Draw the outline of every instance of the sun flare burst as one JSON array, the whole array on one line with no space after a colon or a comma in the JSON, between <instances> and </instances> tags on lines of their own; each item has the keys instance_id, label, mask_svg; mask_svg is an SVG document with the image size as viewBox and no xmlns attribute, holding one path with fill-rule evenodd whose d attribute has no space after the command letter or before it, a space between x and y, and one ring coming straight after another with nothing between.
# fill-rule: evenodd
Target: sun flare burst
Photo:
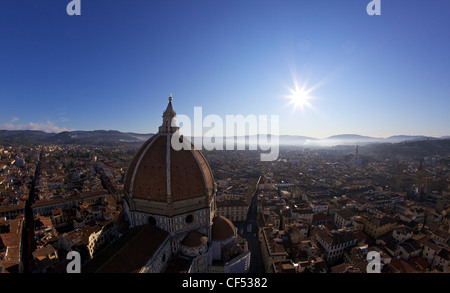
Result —
<instances>
[{"instance_id":1,"label":"sun flare burst","mask_svg":"<svg viewBox=\"0 0 450 293\"><path fill-rule=\"evenodd\" d=\"M312 108L314 108L313 107L310 101L314 98L311 94L314 89L315 88L307 88L306 82L300 86L299 87L298 82L295 82L295 84L294 88L288 88L289 93L290 94L283 96L289 100L288 105L293 105L293 111L294 111L298 108L300 108L303 112L305 109L305 107Z\"/></svg>"},{"instance_id":2,"label":"sun flare burst","mask_svg":"<svg viewBox=\"0 0 450 293\"><path fill-rule=\"evenodd\" d=\"M289 96L290 100L290 104L294 104L294 110L298 107L300 107L303 111L305 106L310 107L311 107L311 105L309 101L313 98L309 95L311 91L307 90L303 87L302 88L298 88L294 90L291 90L291 95Z\"/></svg>"}]
</instances>

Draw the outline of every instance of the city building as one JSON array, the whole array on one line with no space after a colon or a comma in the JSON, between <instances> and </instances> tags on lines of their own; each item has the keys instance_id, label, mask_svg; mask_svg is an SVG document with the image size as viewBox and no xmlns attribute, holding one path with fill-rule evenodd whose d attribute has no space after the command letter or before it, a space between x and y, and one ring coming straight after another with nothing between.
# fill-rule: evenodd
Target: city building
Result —
<instances>
[{"instance_id":1,"label":"city building","mask_svg":"<svg viewBox=\"0 0 450 293\"><path fill-rule=\"evenodd\" d=\"M339 231L334 230L330 231L325 228L320 228L316 236L317 241L322 247L325 253L325 260L331 264L337 261L343 257L346 248L352 247L357 245L357 238L353 231L344 229L338 230Z\"/></svg>"},{"instance_id":2,"label":"city building","mask_svg":"<svg viewBox=\"0 0 450 293\"><path fill-rule=\"evenodd\" d=\"M249 207L249 203L243 199L239 198L238 199L218 200L216 202L217 209L216 210L217 215L223 216L229 219L234 222L239 221L246 221Z\"/></svg>"},{"instance_id":3,"label":"city building","mask_svg":"<svg viewBox=\"0 0 450 293\"><path fill-rule=\"evenodd\" d=\"M353 210L349 209L343 209L335 212L334 221L335 225L339 228L343 228L348 227L352 225L352 216L353 218L356 214Z\"/></svg>"},{"instance_id":4,"label":"city building","mask_svg":"<svg viewBox=\"0 0 450 293\"><path fill-rule=\"evenodd\" d=\"M387 216L381 215L383 216L372 216L368 218L363 217L362 219L364 223L364 232L375 239L393 230L398 224L396 219Z\"/></svg>"},{"instance_id":5,"label":"city building","mask_svg":"<svg viewBox=\"0 0 450 293\"><path fill-rule=\"evenodd\" d=\"M288 260L288 253L283 245L283 240L279 236L279 231L271 227L262 228L262 232L261 251L266 273L272 273L274 268L273 264L278 262L282 262Z\"/></svg>"},{"instance_id":6,"label":"city building","mask_svg":"<svg viewBox=\"0 0 450 293\"><path fill-rule=\"evenodd\" d=\"M24 228L24 219L23 215L19 215L16 219L11 220L3 226L7 227L8 233L4 233L0 234L0 273L20 273L24 272L24 261L26 261L26 256L24 250L23 235L25 231Z\"/></svg>"}]
</instances>

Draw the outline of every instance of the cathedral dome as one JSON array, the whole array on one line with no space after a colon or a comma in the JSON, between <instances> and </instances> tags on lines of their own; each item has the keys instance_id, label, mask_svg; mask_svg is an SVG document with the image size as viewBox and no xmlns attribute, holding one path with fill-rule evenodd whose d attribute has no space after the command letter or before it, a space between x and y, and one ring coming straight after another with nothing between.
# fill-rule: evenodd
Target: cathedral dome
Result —
<instances>
[{"instance_id":1,"label":"cathedral dome","mask_svg":"<svg viewBox=\"0 0 450 293\"><path fill-rule=\"evenodd\" d=\"M190 199L202 197L210 198L214 191L214 180L211 169L201 152L194 148L193 144L184 139L183 143L191 145L190 149L175 150L171 144L172 137L178 129L173 123L176 114L172 106L171 97L167 108L163 115L163 125L159 128L159 132L144 143L132 160L127 171L124 182L126 194L130 198L169 203Z\"/></svg>"},{"instance_id":2,"label":"cathedral dome","mask_svg":"<svg viewBox=\"0 0 450 293\"><path fill-rule=\"evenodd\" d=\"M235 227L233 223L228 219L222 216L216 216L213 218L212 233L212 240L217 241L223 241L228 239L231 237L235 236Z\"/></svg>"},{"instance_id":3,"label":"cathedral dome","mask_svg":"<svg viewBox=\"0 0 450 293\"><path fill-rule=\"evenodd\" d=\"M197 247L201 245L206 245L208 240L208 239L206 236L199 232L194 230L194 231L189 232L183 239L181 243L183 245L189 247Z\"/></svg>"}]
</instances>

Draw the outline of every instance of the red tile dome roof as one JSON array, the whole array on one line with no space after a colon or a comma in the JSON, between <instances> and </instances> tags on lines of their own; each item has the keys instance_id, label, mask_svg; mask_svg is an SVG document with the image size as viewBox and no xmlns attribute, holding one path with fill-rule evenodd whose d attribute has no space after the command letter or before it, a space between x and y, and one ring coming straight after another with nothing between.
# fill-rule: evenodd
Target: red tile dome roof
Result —
<instances>
[{"instance_id":1,"label":"red tile dome roof","mask_svg":"<svg viewBox=\"0 0 450 293\"><path fill-rule=\"evenodd\" d=\"M235 234L235 227L233 223L228 219L222 216L216 216L213 218L212 233L212 240L217 241L222 241L234 236Z\"/></svg>"},{"instance_id":2,"label":"red tile dome roof","mask_svg":"<svg viewBox=\"0 0 450 293\"><path fill-rule=\"evenodd\" d=\"M188 150L183 149L176 151L171 144L171 139L178 127L167 126L166 121L171 121L175 116L170 100L169 105L164 113L164 120L159 132L145 142L136 154L128 167L124 182L126 192L132 198L136 198L169 203L182 200L204 196L208 197L212 195L214 187L214 180L211 169L203 155L186 139L182 142L192 147Z\"/></svg>"},{"instance_id":3,"label":"red tile dome roof","mask_svg":"<svg viewBox=\"0 0 450 293\"><path fill-rule=\"evenodd\" d=\"M208 239L205 235L197 231L191 231L184 237L181 243L183 245L189 247L197 247L201 245L203 245L207 243Z\"/></svg>"}]
</instances>

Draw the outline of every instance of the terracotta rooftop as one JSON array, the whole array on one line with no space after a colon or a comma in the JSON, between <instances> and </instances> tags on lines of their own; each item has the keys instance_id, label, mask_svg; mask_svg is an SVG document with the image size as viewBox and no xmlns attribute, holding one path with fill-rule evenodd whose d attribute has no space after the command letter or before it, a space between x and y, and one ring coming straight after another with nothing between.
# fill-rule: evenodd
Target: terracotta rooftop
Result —
<instances>
[{"instance_id":1,"label":"terracotta rooftop","mask_svg":"<svg viewBox=\"0 0 450 293\"><path fill-rule=\"evenodd\" d=\"M168 233L158 228L148 225L135 227L127 231L124 235L102 251L84 266L80 269L82 273L138 273L147 262L168 237Z\"/></svg>"},{"instance_id":2,"label":"terracotta rooftop","mask_svg":"<svg viewBox=\"0 0 450 293\"><path fill-rule=\"evenodd\" d=\"M422 270L426 269L430 267L430 265L424 258L420 257L413 257L409 262L409 264L417 270L419 271Z\"/></svg>"},{"instance_id":3,"label":"terracotta rooftop","mask_svg":"<svg viewBox=\"0 0 450 293\"><path fill-rule=\"evenodd\" d=\"M181 273L186 272L189 268L190 264L192 260L187 258L176 255L174 255L167 265L165 269L164 273Z\"/></svg>"},{"instance_id":4,"label":"terracotta rooftop","mask_svg":"<svg viewBox=\"0 0 450 293\"><path fill-rule=\"evenodd\" d=\"M278 261L273 263L272 265L275 273L296 273L296 269L294 265L291 260L284 260L282 261Z\"/></svg>"},{"instance_id":5,"label":"terracotta rooftop","mask_svg":"<svg viewBox=\"0 0 450 293\"><path fill-rule=\"evenodd\" d=\"M103 195L107 196L108 192L107 190L100 189L98 190L94 190L86 192L81 193L74 196L70 196L65 198L53 199L48 200L46 199L36 201L32 206L32 208L50 205L71 201L89 199L87 198L94 197Z\"/></svg>"},{"instance_id":6,"label":"terracotta rooftop","mask_svg":"<svg viewBox=\"0 0 450 293\"><path fill-rule=\"evenodd\" d=\"M417 273L418 271L404 260L400 258L392 258L392 259L388 266L390 266L393 270L394 272L401 273Z\"/></svg>"},{"instance_id":7,"label":"terracotta rooftop","mask_svg":"<svg viewBox=\"0 0 450 293\"><path fill-rule=\"evenodd\" d=\"M391 224L398 222L393 218L385 216L381 217L374 217L376 216L369 218L369 222L373 225L377 227L380 227Z\"/></svg>"},{"instance_id":8,"label":"terracotta rooftop","mask_svg":"<svg viewBox=\"0 0 450 293\"><path fill-rule=\"evenodd\" d=\"M327 231L327 229L322 229L324 230L319 230L318 234L322 240L332 247L335 246L350 242L356 240L357 238L353 232L349 230L340 230L332 232Z\"/></svg>"},{"instance_id":9,"label":"terracotta rooftop","mask_svg":"<svg viewBox=\"0 0 450 293\"><path fill-rule=\"evenodd\" d=\"M356 215L356 214L353 210L346 208L347 209L343 209L335 212L339 215L339 216L346 220L348 220L352 217Z\"/></svg>"},{"instance_id":10,"label":"terracotta rooftop","mask_svg":"<svg viewBox=\"0 0 450 293\"><path fill-rule=\"evenodd\" d=\"M57 251L51 245L47 245L47 246L40 248L36 250L32 253L33 257L34 257L41 260L42 259L46 258L47 256L55 253Z\"/></svg>"}]
</instances>

